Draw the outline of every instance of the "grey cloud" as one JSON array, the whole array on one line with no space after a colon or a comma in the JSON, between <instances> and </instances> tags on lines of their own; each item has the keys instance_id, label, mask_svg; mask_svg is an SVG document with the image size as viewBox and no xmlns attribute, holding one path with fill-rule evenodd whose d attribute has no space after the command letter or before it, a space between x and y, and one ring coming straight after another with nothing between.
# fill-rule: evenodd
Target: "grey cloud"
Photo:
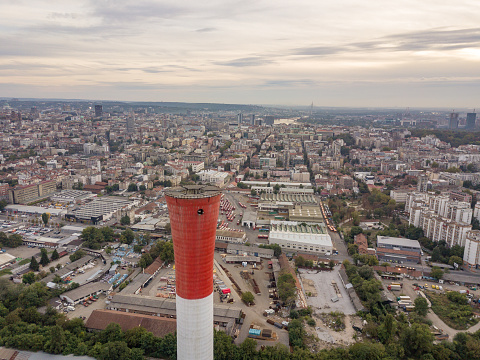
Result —
<instances>
[{"instance_id":1,"label":"grey cloud","mask_svg":"<svg viewBox=\"0 0 480 360\"><path fill-rule=\"evenodd\" d=\"M242 67L259 66L273 63L273 61L262 57L247 57L243 58L240 58L232 60L219 62L215 63L218 65L236 67Z\"/></svg>"},{"instance_id":2,"label":"grey cloud","mask_svg":"<svg viewBox=\"0 0 480 360\"><path fill-rule=\"evenodd\" d=\"M79 15L75 13L65 13L53 12L49 14L48 14L47 18L52 19L75 19L79 17Z\"/></svg>"},{"instance_id":3,"label":"grey cloud","mask_svg":"<svg viewBox=\"0 0 480 360\"><path fill-rule=\"evenodd\" d=\"M295 49L292 52L293 55L320 56L332 55L345 52L386 51L416 51L439 50L455 50L472 47L480 47L480 28L469 28L471 29L449 30L444 30L436 29L407 33L396 34L388 36L375 40L363 42L349 43L337 46L314 46Z\"/></svg>"},{"instance_id":4,"label":"grey cloud","mask_svg":"<svg viewBox=\"0 0 480 360\"><path fill-rule=\"evenodd\" d=\"M306 55L321 56L332 55L340 52L344 50L344 47L322 46L317 46L313 47L307 47L296 49L294 52L295 55Z\"/></svg>"},{"instance_id":5,"label":"grey cloud","mask_svg":"<svg viewBox=\"0 0 480 360\"><path fill-rule=\"evenodd\" d=\"M122 22L126 21L130 22L140 20L159 18L170 19L186 14L190 11L183 7L163 4L157 1L142 0L128 3L128 2L105 1L93 0L92 4L94 8L93 15L101 17L105 22Z\"/></svg>"},{"instance_id":6,"label":"grey cloud","mask_svg":"<svg viewBox=\"0 0 480 360\"><path fill-rule=\"evenodd\" d=\"M212 32L217 30L216 28L212 27L207 27L203 28L195 30L195 32L203 33L204 32Z\"/></svg>"},{"instance_id":7,"label":"grey cloud","mask_svg":"<svg viewBox=\"0 0 480 360\"><path fill-rule=\"evenodd\" d=\"M264 82L261 86L268 87L288 87L301 86L299 87L308 86L315 86L317 83L314 81L307 79L300 79L298 80L269 80Z\"/></svg>"}]
</instances>

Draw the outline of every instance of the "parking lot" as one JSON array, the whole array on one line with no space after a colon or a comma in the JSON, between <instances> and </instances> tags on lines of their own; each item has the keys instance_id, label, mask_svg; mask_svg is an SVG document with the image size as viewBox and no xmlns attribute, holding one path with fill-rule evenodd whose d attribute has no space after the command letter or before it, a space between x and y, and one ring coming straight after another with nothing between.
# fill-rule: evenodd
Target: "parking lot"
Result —
<instances>
[{"instance_id":1,"label":"parking lot","mask_svg":"<svg viewBox=\"0 0 480 360\"><path fill-rule=\"evenodd\" d=\"M98 296L98 301L94 302L87 307L83 305L79 304L75 306L75 310L74 311L70 311L65 315L70 319L76 318L80 317L88 319L91 314L94 310L101 309L105 309L106 305L105 303L106 299L105 295L102 294Z\"/></svg>"}]
</instances>

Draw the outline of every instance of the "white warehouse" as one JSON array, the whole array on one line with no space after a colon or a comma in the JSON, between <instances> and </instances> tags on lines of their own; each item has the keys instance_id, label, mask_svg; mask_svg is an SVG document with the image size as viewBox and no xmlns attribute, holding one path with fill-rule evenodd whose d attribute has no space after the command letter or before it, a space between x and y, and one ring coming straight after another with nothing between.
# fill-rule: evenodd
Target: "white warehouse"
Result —
<instances>
[{"instance_id":1,"label":"white warehouse","mask_svg":"<svg viewBox=\"0 0 480 360\"><path fill-rule=\"evenodd\" d=\"M285 252L313 252L321 255L333 251L333 244L331 238L323 225L304 225L306 224L292 221L271 221L271 227L269 235L269 244L279 244Z\"/></svg>"}]
</instances>

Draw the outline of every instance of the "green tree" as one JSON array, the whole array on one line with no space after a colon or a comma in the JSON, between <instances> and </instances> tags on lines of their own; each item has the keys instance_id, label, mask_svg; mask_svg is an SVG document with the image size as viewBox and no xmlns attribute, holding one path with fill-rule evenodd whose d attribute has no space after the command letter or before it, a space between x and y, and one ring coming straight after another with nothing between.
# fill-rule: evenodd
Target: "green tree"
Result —
<instances>
[{"instance_id":1,"label":"green tree","mask_svg":"<svg viewBox=\"0 0 480 360\"><path fill-rule=\"evenodd\" d=\"M401 342L407 356L412 357L419 359L425 354L430 353L433 347L433 343L434 337L429 328L428 325L417 323L413 323L412 325L404 328L401 337Z\"/></svg>"},{"instance_id":2,"label":"green tree","mask_svg":"<svg viewBox=\"0 0 480 360\"><path fill-rule=\"evenodd\" d=\"M113 242L114 240L115 234L112 228L108 227L102 227L101 230L103 236L103 240L106 242Z\"/></svg>"},{"instance_id":3,"label":"green tree","mask_svg":"<svg viewBox=\"0 0 480 360\"><path fill-rule=\"evenodd\" d=\"M25 274L24 274L22 278L22 282L25 284L33 284L35 281L35 276L34 272L29 272Z\"/></svg>"},{"instance_id":4,"label":"green tree","mask_svg":"<svg viewBox=\"0 0 480 360\"><path fill-rule=\"evenodd\" d=\"M53 253L52 251L51 260L53 261L59 259L59 255L57 251L57 249L54 249Z\"/></svg>"},{"instance_id":5,"label":"green tree","mask_svg":"<svg viewBox=\"0 0 480 360\"><path fill-rule=\"evenodd\" d=\"M45 267L47 265L50 263L50 260L48 256L47 250L44 248L42 248L41 251L41 257L40 264Z\"/></svg>"},{"instance_id":6,"label":"green tree","mask_svg":"<svg viewBox=\"0 0 480 360\"><path fill-rule=\"evenodd\" d=\"M392 314L387 314L385 317L384 321L382 322L378 328L378 336L380 340L383 344L387 344L391 342L394 338L395 333L396 329L396 322Z\"/></svg>"},{"instance_id":7,"label":"green tree","mask_svg":"<svg viewBox=\"0 0 480 360\"><path fill-rule=\"evenodd\" d=\"M34 271L38 271L39 269L39 265L37 261L34 256L32 256L29 267L31 269Z\"/></svg>"},{"instance_id":8,"label":"green tree","mask_svg":"<svg viewBox=\"0 0 480 360\"><path fill-rule=\"evenodd\" d=\"M366 342L357 343L353 345L349 348L349 352L351 359L360 360L374 360L388 359L385 348L382 344L365 341Z\"/></svg>"},{"instance_id":9,"label":"green tree","mask_svg":"<svg viewBox=\"0 0 480 360\"><path fill-rule=\"evenodd\" d=\"M427 300L420 296L416 298L414 302L415 308L415 312L420 315L422 316L426 316L428 312L428 305Z\"/></svg>"},{"instance_id":10,"label":"green tree","mask_svg":"<svg viewBox=\"0 0 480 360\"><path fill-rule=\"evenodd\" d=\"M123 240L123 242L129 245L132 244L133 240L135 239L135 235L133 231L129 228L122 232L121 236L121 240Z\"/></svg>"},{"instance_id":11,"label":"green tree","mask_svg":"<svg viewBox=\"0 0 480 360\"><path fill-rule=\"evenodd\" d=\"M453 265L456 264L460 267L462 267L463 263L463 259L458 256L452 255L454 256L450 256L448 264L451 266L455 266Z\"/></svg>"},{"instance_id":12,"label":"green tree","mask_svg":"<svg viewBox=\"0 0 480 360\"><path fill-rule=\"evenodd\" d=\"M128 215L124 215L124 216L120 218L122 219L120 221L122 225L130 225L131 221L129 216Z\"/></svg>"},{"instance_id":13,"label":"green tree","mask_svg":"<svg viewBox=\"0 0 480 360\"><path fill-rule=\"evenodd\" d=\"M8 204L6 200L0 200L0 211L3 211Z\"/></svg>"},{"instance_id":14,"label":"green tree","mask_svg":"<svg viewBox=\"0 0 480 360\"><path fill-rule=\"evenodd\" d=\"M42 213L41 217L43 222L45 226L47 226L50 216L50 214L46 213Z\"/></svg>"},{"instance_id":15,"label":"green tree","mask_svg":"<svg viewBox=\"0 0 480 360\"><path fill-rule=\"evenodd\" d=\"M70 261L73 262L78 260L83 257L87 253L83 250L79 249L69 256Z\"/></svg>"},{"instance_id":16,"label":"green tree","mask_svg":"<svg viewBox=\"0 0 480 360\"><path fill-rule=\"evenodd\" d=\"M305 265L305 259L301 256L297 256L295 260L295 266L298 267L304 267Z\"/></svg>"},{"instance_id":17,"label":"green tree","mask_svg":"<svg viewBox=\"0 0 480 360\"><path fill-rule=\"evenodd\" d=\"M251 292L247 291L242 293L242 301L249 305L254 302L254 296Z\"/></svg>"},{"instance_id":18,"label":"green tree","mask_svg":"<svg viewBox=\"0 0 480 360\"><path fill-rule=\"evenodd\" d=\"M296 284L295 280L291 274L287 272L283 272L279 275L277 285L279 298L283 301L287 303L294 301L295 297L295 290Z\"/></svg>"},{"instance_id":19,"label":"green tree","mask_svg":"<svg viewBox=\"0 0 480 360\"><path fill-rule=\"evenodd\" d=\"M432 277L438 280L442 278L444 273L439 267L434 267L436 266L432 267L431 276Z\"/></svg>"},{"instance_id":20,"label":"green tree","mask_svg":"<svg viewBox=\"0 0 480 360\"><path fill-rule=\"evenodd\" d=\"M160 257L164 262L169 263L173 262L174 260L174 251L173 242L169 241L167 243L166 241L160 254Z\"/></svg>"},{"instance_id":21,"label":"green tree","mask_svg":"<svg viewBox=\"0 0 480 360\"><path fill-rule=\"evenodd\" d=\"M289 337L289 341L291 345L291 346L303 348L304 346L304 342L305 332L303 324L299 319L294 319L290 321L288 329Z\"/></svg>"},{"instance_id":22,"label":"green tree","mask_svg":"<svg viewBox=\"0 0 480 360\"><path fill-rule=\"evenodd\" d=\"M23 239L21 235L17 234L13 234L9 236L7 237L9 238L4 238L4 240L2 242L4 246L12 248L15 248L20 246L23 245Z\"/></svg>"},{"instance_id":23,"label":"green tree","mask_svg":"<svg viewBox=\"0 0 480 360\"><path fill-rule=\"evenodd\" d=\"M128 192L134 192L138 191L138 188L136 184L134 183L130 183L127 189Z\"/></svg>"},{"instance_id":24,"label":"green tree","mask_svg":"<svg viewBox=\"0 0 480 360\"><path fill-rule=\"evenodd\" d=\"M45 350L50 353L57 354L61 354L67 342L66 337L64 331L59 325L56 325L50 328L50 336L49 338L50 340L46 342L45 346Z\"/></svg>"},{"instance_id":25,"label":"green tree","mask_svg":"<svg viewBox=\"0 0 480 360\"><path fill-rule=\"evenodd\" d=\"M335 265L335 264L334 260L330 260L328 266L329 266L332 271L333 269Z\"/></svg>"}]
</instances>

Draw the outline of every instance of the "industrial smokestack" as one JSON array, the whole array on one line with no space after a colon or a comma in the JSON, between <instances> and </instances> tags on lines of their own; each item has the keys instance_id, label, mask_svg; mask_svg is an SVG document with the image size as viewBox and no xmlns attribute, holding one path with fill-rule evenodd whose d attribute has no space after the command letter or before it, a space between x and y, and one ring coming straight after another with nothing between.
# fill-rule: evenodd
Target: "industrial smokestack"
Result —
<instances>
[{"instance_id":1,"label":"industrial smokestack","mask_svg":"<svg viewBox=\"0 0 480 360\"><path fill-rule=\"evenodd\" d=\"M176 281L177 348L177 360L213 360L213 260L216 231L221 193L220 189L214 186L189 185L175 188L164 191L168 207L174 248Z\"/></svg>"}]
</instances>

